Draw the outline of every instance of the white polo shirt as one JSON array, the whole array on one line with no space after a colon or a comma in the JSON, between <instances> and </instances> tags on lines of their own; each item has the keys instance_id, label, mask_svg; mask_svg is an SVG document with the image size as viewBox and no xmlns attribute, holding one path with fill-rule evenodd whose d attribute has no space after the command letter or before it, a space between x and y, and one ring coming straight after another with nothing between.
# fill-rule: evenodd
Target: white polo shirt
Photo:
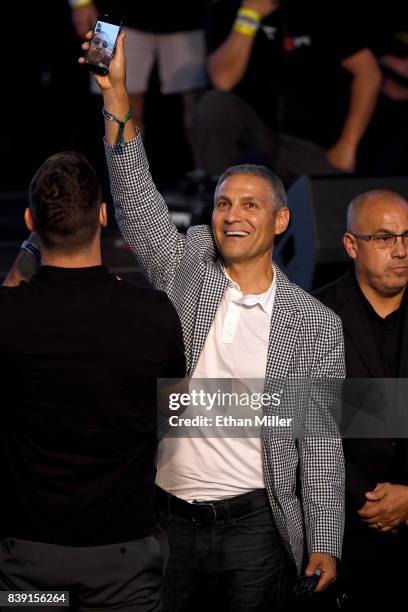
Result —
<instances>
[{"instance_id":1,"label":"white polo shirt","mask_svg":"<svg viewBox=\"0 0 408 612\"><path fill-rule=\"evenodd\" d=\"M157 485L178 497L190 501L217 500L245 493L264 486L261 438L243 438L223 437L211 438L189 437L181 438L167 437L159 444ZM243 295L238 284L231 280L217 311L193 375L193 379L234 379L233 385L251 392L251 379L258 382L254 391L259 392L259 381L265 378L271 318L276 289L276 276L275 271L273 281L267 291L258 295Z\"/></svg>"}]
</instances>

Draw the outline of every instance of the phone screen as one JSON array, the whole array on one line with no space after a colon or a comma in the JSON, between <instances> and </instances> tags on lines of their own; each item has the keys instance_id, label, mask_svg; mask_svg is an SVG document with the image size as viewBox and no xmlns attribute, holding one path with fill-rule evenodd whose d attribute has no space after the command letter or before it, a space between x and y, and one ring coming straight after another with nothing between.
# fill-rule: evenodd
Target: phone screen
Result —
<instances>
[{"instance_id":1,"label":"phone screen","mask_svg":"<svg viewBox=\"0 0 408 612\"><path fill-rule=\"evenodd\" d=\"M120 32L121 26L98 20L96 23L94 33L90 43L86 58L85 63L100 67L101 68L108 68L115 48L116 40Z\"/></svg>"}]
</instances>

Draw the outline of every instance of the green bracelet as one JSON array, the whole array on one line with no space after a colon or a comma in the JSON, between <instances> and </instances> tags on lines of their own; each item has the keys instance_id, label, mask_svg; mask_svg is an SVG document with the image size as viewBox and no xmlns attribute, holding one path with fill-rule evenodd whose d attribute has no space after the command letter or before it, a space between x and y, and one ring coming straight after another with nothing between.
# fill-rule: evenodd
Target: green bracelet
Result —
<instances>
[{"instance_id":1,"label":"green bracelet","mask_svg":"<svg viewBox=\"0 0 408 612\"><path fill-rule=\"evenodd\" d=\"M133 117L134 111L133 107L130 108L128 112L123 119L119 119L108 111L103 107L102 112L104 118L110 121L114 121L119 124L119 129L116 141L116 145L125 146L124 137L124 133L125 125L128 120Z\"/></svg>"}]
</instances>

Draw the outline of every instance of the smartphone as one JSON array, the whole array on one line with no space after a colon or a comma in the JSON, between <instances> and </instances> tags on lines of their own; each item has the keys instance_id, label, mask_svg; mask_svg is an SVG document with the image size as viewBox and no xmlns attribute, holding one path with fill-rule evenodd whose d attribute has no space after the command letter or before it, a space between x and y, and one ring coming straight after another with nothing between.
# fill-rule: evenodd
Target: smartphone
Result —
<instances>
[{"instance_id":1,"label":"smartphone","mask_svg":"<svg viewBox=\"0 0 408 612\"><path fill-rule=\"evenodd\" d=\"M321 573L320 570L316 570L316 572L312 576L308 576L302 575L303 576L298 576L294 586L291 593L291 597L307 597L313 594L318 583L320 578Z\"/></svg>"},{"instance_id":2,"label":"smartphone","mask_svg":"<svg viewBox=\"0 0 408 612\"><path fill-rule=\"evenodd\" d=\"M101 75L106 75L109 71L109 66L115 50L117 40L122 28L122 23L118 20L107 15L101 15L97 19L88 51L86 53L84 66L91 71Z\"/></svg>"}]
</instances>

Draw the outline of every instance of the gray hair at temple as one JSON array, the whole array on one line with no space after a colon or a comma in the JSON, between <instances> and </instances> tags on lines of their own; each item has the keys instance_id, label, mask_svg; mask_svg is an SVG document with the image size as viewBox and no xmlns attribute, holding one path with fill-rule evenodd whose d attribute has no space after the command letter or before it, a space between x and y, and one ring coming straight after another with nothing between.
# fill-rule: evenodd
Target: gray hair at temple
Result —
<instances>
[{"instance_id":1,"label":"gray hair at temple","mask_svg":"<svg viewBox=\"0 0 408 612\"><path fill-rule=\"evenodd\" d=\"M220 176L215 189L215 198L221 184L228 178L235 175L244 175L260 177L266 180L269 184L274 197L274 210L276 211L286 206L287 206L287 198L285 188L281 179L273 172L265 166L256 164L241 164L232 166L227 169Z\"/></svg>"},{"instance_id":2,"label":"gray hair at temple","mask_svg":"<svg viewBox=\"0 0 408 612\"><path fill-rule=\"evenodd\" d=\"M371 201L373 202L381 199L390 203L402 203L408 205L408 200L396 192L384 189L377 189L375 190L371 190L357 195L350 203L347 210L347 231L351 232L356 223L359 214L363 206Z\"/></svg>"}]
</instances>

